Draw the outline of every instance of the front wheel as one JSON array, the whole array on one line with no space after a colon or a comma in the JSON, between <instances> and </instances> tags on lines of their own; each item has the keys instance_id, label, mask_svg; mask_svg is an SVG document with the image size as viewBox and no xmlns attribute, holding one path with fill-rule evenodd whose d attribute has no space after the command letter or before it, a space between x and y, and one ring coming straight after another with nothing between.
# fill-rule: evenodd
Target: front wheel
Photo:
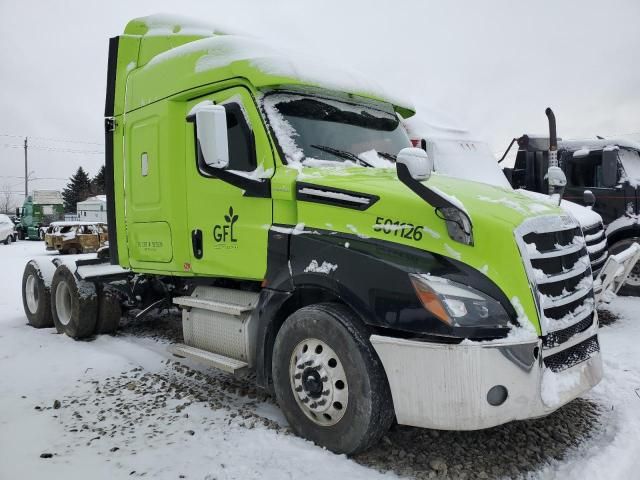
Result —
<instances>
[{"instance_id":1,"label":"front wheel","mask_svg":"<svg viewBox=\"0 0 640 480\"><path fill-rule=\"evenodd\" d=\"M9 245L11 244L13 239L11 235L7 236L7 237L4 242L5 245Z\"/></svg>"},{"instance_id":2,"label":"front wheel","mask_svg":"<svg viewBox=\"0 0 640 480\"><path fill-rule=\"evenodd\" d=\"M640 296L640 262L638 262L630 272L626 282L620 289L618 293L624 296ZM635 242L640 243L640 237L632 237L630 238L623 239L613 244L609 249L609 254L612 255L616 254L627 248Z\"/></svg>"},{"instance_id":3,"label":"front wheel","mask_svg":"<svg viewBox=\"0 0 640 480\"><path fill-rule=\"evenodd\" d=\"M384 370L380 361L368 340L368 334L358 318L347 308L339 304L325 303L305 307L292 314L285 322L278 333L274 346L272 371L275 390L279 405L295 433L337 453L354 454L365 450L378 441L391 425L394 417L392 399Z\"/></svg>"}]
</instances>

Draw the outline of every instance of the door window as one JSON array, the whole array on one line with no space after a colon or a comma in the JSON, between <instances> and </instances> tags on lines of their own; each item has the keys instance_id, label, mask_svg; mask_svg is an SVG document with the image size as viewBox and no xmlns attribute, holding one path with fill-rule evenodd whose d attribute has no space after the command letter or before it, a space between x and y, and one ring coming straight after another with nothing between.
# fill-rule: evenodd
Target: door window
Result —
<instances>
[{"instance_id":1,"label":"door window","mask_svg":"<svg viewBox=\"0 0 640 480\"><path fill-rule=\"evenodd\" d=\"M246 116L241 105L235 102L223 104L226 111L229 163L225 170L231 170L247 172L254 171L257 167L256 157L252 130L247 123ZM215 170L212 171L211 167L207 166L202 157L201 151L198 151L198 166L201 173L215 176Z\"/></svg>"}]
</instances>

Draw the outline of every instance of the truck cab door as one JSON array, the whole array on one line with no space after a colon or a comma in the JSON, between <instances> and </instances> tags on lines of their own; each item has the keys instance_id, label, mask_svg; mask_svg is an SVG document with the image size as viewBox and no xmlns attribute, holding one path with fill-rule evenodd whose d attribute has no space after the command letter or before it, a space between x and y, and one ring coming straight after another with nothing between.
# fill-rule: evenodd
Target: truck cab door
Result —
<instances>
[{"instance_id":1,"label":"truck cab door","mask_svg":"<svg viewBox=\"0 0 640 480\"><path fill-rule=\"evenodd\" d=\"M210 276L257 280L262 280L266 274L268 232L272 222L272 200L269 194L260 194L230 183L224 171L249 180L262 178L265 183L274 174L274 161L270 141L253 97L248 89L240 86L212 94L187 103L185 118L187 220L188 230L185 234L191 248L191 263L184 266L184 270L200 276ZM204 100L234 108L227 108L227 133L229 153L229 165L221 172L204 164L197 150L195 123L187 122L186 117L192 108Z\"/></svg>"},{"instance_id":2,"label":"truck cab door","mask_svg":"<svg viewBox=\"0 0 640 480\"><path fill-rule=\"evenodd\" d=\"M636 201L632 198L627 198L628 193L618 184L614 186L608 185L612 182L604 182L602 150L593 150L587 155L576 157L571 152L567 152L563 159L567 176L567 185L565 192L564 199L584 205L583 195L585 190L589 190L594 194L596 201L593 210L602 216L605 225L624 214L628 201Z\"/></svg>"}]
</instances>

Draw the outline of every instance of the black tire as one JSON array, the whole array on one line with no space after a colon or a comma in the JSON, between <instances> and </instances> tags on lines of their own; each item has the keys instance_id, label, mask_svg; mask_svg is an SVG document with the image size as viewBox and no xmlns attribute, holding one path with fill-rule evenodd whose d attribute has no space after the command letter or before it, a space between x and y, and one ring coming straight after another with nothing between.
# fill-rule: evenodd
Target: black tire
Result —
<instances>
[{"instance_id":1,"label":"black tire","mask_svg":"<svg viewBox=\"0 0 640 480\"><path fill-rule=\"evenodd\" d=\"M274 346L272 368L274 387L278 402L293 431L298 435L337 453L354 454L365 450L377 442L388 430L394 419L393 403L383 366L368 339L366 328L350 310L340 304L325 303L305 307L293 313L284 323L278 333ZM329 346L338 358L338 364L345 374L348 394L347 404L337 423L330 425L318 425L301 407L294 392L289 367L294 354L307 339L317 339ZM319 390L328 390L332 387L327 385L327 376L321 379ZM328 370L331 364L325 370L315 369L320 372Z\"/></svg>"},{"instance_id":2,"label":"black tire","mask_svg":"<svg viewBox=\"0 0 640 480\"><path fill-rule=\"evenodd\" d=\"M3 243L6 245L10 245L12 242L12 236L10 235L8 235L6 239L5 239Z\"/></svg>"},{"instance_id":3,"label":"black tire","mask_svg":"<svg viewBox=\"0 0 640 480\"><path fill-rule=\"evenodd\" d=\"M104 285L98 296L98 313L96 327L96 334L112 334L116 332L120 322L122 314L121 298L117 290L108 285Z\"/></svg>"},{"instance_id":4,"label":"black tire","mask_svg":"<svg viewBox=\"0 0 640 480\"><path fill-rule=\"evenodd\" d=\"M37 263L33 261L29 261L25 267L22 282L22 297L24 310L28 320L28 324L36 328L46 328L54 326L51 312L50 299L50 289L45 280L42 272Z\"/></svg>"},{"instance_id":5,"label":"black tire","mask_svg":"<svg viewBox=\"0 0 640 480\"><path fill-rule=\"evenodd\" d=\"M629 274L628 279L618 292L619 295L626 296L640 296L640 263L639 261ZM619 241L612 245L609 249L609 254L613 255L618 253L625 249L635 242L640 243L640 238L636 237L632 237L630 238L626 238Z\"/></svg>"},{"instance_id":6,"label":"black tire","mask_svg":"<svg viewBox=\"0 0 640 480\"><path fill-rule=\"evenodd\" d=\"M61 265L56 270L51 283L51 309L54 325L59 333L64 333L75 339L81 339L91 336L95 331L97 316L98 299L96 293L96 289L93 283L77 279L67 266Z\"/></svg>"}]
</instances>

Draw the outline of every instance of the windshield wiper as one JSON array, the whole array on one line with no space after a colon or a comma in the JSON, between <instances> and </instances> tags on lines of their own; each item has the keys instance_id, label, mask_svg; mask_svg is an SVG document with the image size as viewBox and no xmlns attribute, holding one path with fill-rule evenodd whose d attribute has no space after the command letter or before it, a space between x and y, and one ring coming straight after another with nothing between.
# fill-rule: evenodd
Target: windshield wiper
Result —
<instances>
[{"instance_id":1,"label":"windshield wiper","mask_svg":"<svg viewBox=\"0 0 640 480\"><path fill-rule=\"evenodd\" d=\"M313 144L315 145L310 145L311 147L346 159L355 161L356 163L360 163L367 167L373 167L375 166L363 159L349 151L337 149L332 147L321 145L317 145Z\"/></svg>"},{"instance_id":2,"label":"windshield wiper","mask_svg":"<svg viewBox=\"0 0 640 480\"><path fill-rule=\"evenodd\" d=\"M386 159L394 162L397 160L397 156L386 152L380 152L376 151L376 153Z\"/></svg>"}]
</instances>

